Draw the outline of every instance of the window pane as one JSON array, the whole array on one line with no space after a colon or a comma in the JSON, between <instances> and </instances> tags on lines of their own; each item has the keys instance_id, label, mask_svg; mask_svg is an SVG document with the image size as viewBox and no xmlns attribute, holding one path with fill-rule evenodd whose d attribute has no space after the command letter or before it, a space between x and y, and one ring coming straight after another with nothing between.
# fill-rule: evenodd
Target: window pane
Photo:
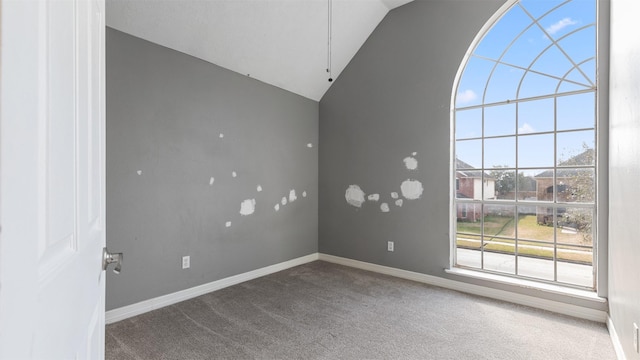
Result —
<instances>
[{"instance_id":1,"label":"window pane","mask_svg":"<svg viewBox=\"0 0 640 360\"><path fill-rule=\"evenodd\" d=\"M567 261L558 259L557 266L557 281L569 284L587 287L594 287L593 278L593 269L592 262L581 262ZM573 249L567 249L567 252L560 251L558 255L564 257L566 255L575 257L576 254L580 254L587 260L593 256L591 252L584 251L578 248ZM570 250L577 251L582 251L581 253L569 252Z\"/></svg>"},{"instance_id":2,"label":"window pane","mask_svg":"<svg viewBox=\"0 0 640 360\"><path fill-rule=\"evenodd\" d=\"M495 62L477 58L478 57L471 57L468 62L463 73L463 75L458 86L456 100L456 107L462 107L482 104L481 103L485 88L491 71L495 65Z\"/></svg>"},{"instance_id":3,"label":"window pane","mask_svg":"<svg viewBox=\"0 0 640 360\"><path fill-rule=\"evenodd\" d=\"M482 168L482 140L464 140L462 141L456 141L456 146L455 151L457 162L456 166L458 168L462 167L467 168Z\"/></svg>"},{"instance_id":4,"label":"window pane","mask_svg":"<svg viewBox=\"0 0 640 360\"><path fill-rule=\"evenodd\" d=\"M482 213L480 204L466 203L459 203L457 206L457 230L459 238L463 234L465 239L470 239L479 242L481 233L481 215Z\"/></svg>"},{"instance_id":5,"label":"window pane","mask_svg":"<svg viewBox=\"0 0 640 360\"><path fill-rule=\"evenodd\" d=\"M557 134L558 158L558 166L594 165L595 161L594 145L595 141L595 133L592 129L587 131L580 131L560 133Z\"/></svg>"},{"instance_id":6,"label":"window pane","mask_svg":"<svg viewBox=\"0 0 640 360\"><path fill-rule=\"evenodd\" d=\"M554 99L544 99L541 100L522 102L518 104L518 133L522 134L551 131L554 130Z\"/></svg>"},{"instance_id":7,"label":"window pane","mask_svg":"<svg viewBox=\"0 0 640 360\"><path fill-rule=\"evenodd\" d=\"M519 206L518 209L519 218L517 227L518 231L518 238L523 245L529 244L531 248L529 254L535 254L533 247L538 246L534 243L527 243L526 240L533 240L554 243L554 208L546 206Z\"/></svg>"},{"instance_id":8,"label":"window pane","mask_svg":"<svg viewBox=\"0 0 640 360\"><path fill-rule=\"evenodd\" d=\"M484 269L499 272L510 274L515 274L515 257L513 254L513 245L502 245L506 248L511 249L509 253L499 252L485 249L484 254ZM493 248L493 245L489 246Z\"/></svg>"},{"instance_id":9,"label":"window pane","mask_svg":"<svg viewBox=\"0 0 640 360\"><path fill-rule=\"evenodd\" d=\"M573 64L568 59L559 49L558 47L554 45L548 48L534 63L531 68L536 71L561 78L573 68Z\"/></svg>"},{"instance_id":10,"label":"window pane","mask_svg":"<svg viewBox=\"0 0 640 360\"><path fill-rule=\"evenodd\" d=\"M560 80L556 78L531 72L527 72L523 80L517 95L519 99L524 99L532 97L548 95L549 94L554 94Z\"/></svg>"},{"instance_id":11,"label":"window pane","mask_svg":"<svg viewBox=\"0 0 640 360\"><path fill-rule=\"evenodd\" d=\"M562 242L572 244L593 246L593 217L594 210L589 208L580 208L566 207L562 213L558 210L558 234L568 234L567 238L562 237ZM560 238L557 240L560 242Z\"/></svg>"},{"instance_id":12,"label":"window pane","mask_svg":"<svg viewBox=\"0 0 640 360\"><path fill-rule=\"evenodd\" d=\"M554 183L553 178L554 174L554 170L548 169L550 170L543 170L539 171L533 170L532 172L536 174L533 177L536 183L536 201L554 201L554 189L553 185Z\"/></svg>"},{"instance_id":13,"label":"window pane","mask_svg":"<svg viewBox=\"0 0 640 360\"><path fill-rule=\"evenodd\" d=\"M539 54L552 43L544 34L538 26L533 25L528 28L516 41L506 53L502 60L503 62L520 66L526 68L528 68L538 54Z\"/></svg>"},{"instance_id":14,"label":"window pane","mask_svg":"<svg viewBox=\"0 0 640 360\"><path fill-rule=\"evenodd\" d=\"M470 267L475 268L481 268L481 251L477 249L467 248L464 240L459 241L461 245L457 248L456 257L457 265Z\"/></svg>"},{"instance_id":15,"label":"window pane","mask_svg":"<svg viewBox=\"0 0 640 360\"><path fill-rule=\"evenodd\" d=\"M593 57L595 53L596 40L595 25L581 30L570 35L558 42L559 46L565 51L576 64L580 63L587 59Z\"/></svg>"},{"instance_id":16,"label":"window pane","mask_svg":"<svg viewBox=\"0 0 640 360\"><path fill-rule=\"evenodd\" d=\"M491 77L487 86L484 102L486 104L516 99L516 91L524 73L524 71L507 65L500 64L496 68Z\"/></svg>"},{"instance_id":17,"label":"window pane","mask_svg":"<svg viewBox=\"0 0 640 360\"><path fill-rule=\"evenodd\" d=\"M514 238L515 232L515 206L511 205L484 205L484 236L485 234L484 242L491 241L494 236Z\"/></svg>"},{"instance_id":18,"label":"window pane","mask_svg":"<svg viewBox=\"0 0 640 360\"><path fill-rule=\"evenodd\" d=\"M542 18L540 22L550 36L556 40L568 33L586 24L595 23L595 2L579 1L571 1L560 7L548 15Z\"/></svg>"},{"instance_id":19,"label":"window pane","mask_svg":"<svg viewBox=\"0 0 640 360\"><path fill-rule=\"evenodd\" d=\"M499 59L502 53L517 35L527 26L532 22L531 18L519 7L514 7L509 11L495 24L478 45L474 51L475 54L487 57L495 60Z\"/></svg>"},{"instance_id":20,"label":"window pane","mask_svg":"<svg viewBox=\"0 0 640 360\"><path fill-rule=\"evenodd\" d=\"M562 202L578 202L591 203L595 201L595 194L594 181L595 173L594 169L566 169L566 170L557 170L557 186L558 192L557 197L557 201Z\"/></svg>"},{"instance_id":21,"label":"window pane","mask_svg":"<svg viewBox=\"0 0 640 360\"><path fill-rule=\"evenodd\" d=\"M482 137L482 109L478 108L479 109L472 109L468 110L456 111L456 117L455 121L456 125L456 138L461 139L478 137Z\"/></svg>"},{"instance_id":22,"label":"window pane","mask_svg":"<svg viewBox=\"0 0 640 360\"><path fill-rule=\"evenodd\" d=\"M515 167L515 150L515 137L507 137L503 138L497 138L485 139L485 159L484 163L486 168L495 167Z\"/></svg>"},{"instance_id":23,"label":"window pane","mask_svg":"<svg viewBox=\"0 0 640 360\"><path fill-rule=\"evenodd\" d=\"M518 141L518 163L519 167L542 167L553 166L554 162L554 138L553 134L543 134L541 135L535 135L519 136Z\"/></svg>"},{"instance_id":24,"label":"window pane","mask_svg":"<svg viewBox=\"0 0 640 360\"><path fill-rule=\"evenodd\" d=\"M557 126L558 130L569 130L595 127L595 93L587 93L585 94L557 97Z\"/></svg>"},{"instance_id":25,"label":"window pane","mask_svg":"<svg viewBox=\"0 0 640 360\"><path fill-rule=\"evenodd\" d=\"M553 257L549 258L546 256L549 254L553 254L553 246L529 248L527 245L518 247L519 252L518 261L518 275L551 281L554 281L554 264ZM537 254L530 255L529 253L533 249L537 249ZM543 253L546 257L540 257L539 253Z\"/></svg>"},{"instance_id":26,"label":"window pane","mask_svg":"<svg viewBox=\"0 0 640 360\"><path fill-rule=\"evenodd\" d=\"M497 168L490 171L488 175L487 181L490 183L489 186L493 185L494 191L494 195L497 199L508 200L515 200L516 182L516 174L515 170L503 169Z\"/></svg>"},{"instance_id":27,"label":"window pane","mask_svg":"<svg viewBox=\"0 0 640 360\"><path fill-rule=\"evenodd\" d=\"M516 110L515 104L507 104L505 105L486 107L484 111L484 123L485 129L484 136L489 136L510 135L515 134L515 121L516 117L515 108Z\"/></svg>"},{"instance_id":28,"label":"window pane","mask_svg":"<svg viewBox=\"0 0 640 360\"><path fill-rule=\"evenodd\" d=\"M541 173L545 170L529 170L525 171L520 171L518 174L517 183L517 187L518 191L517 200L534 201L538 200L536 191L537 187L537 180L535 176L536 175Z\"/></svg>"}]
</instances>

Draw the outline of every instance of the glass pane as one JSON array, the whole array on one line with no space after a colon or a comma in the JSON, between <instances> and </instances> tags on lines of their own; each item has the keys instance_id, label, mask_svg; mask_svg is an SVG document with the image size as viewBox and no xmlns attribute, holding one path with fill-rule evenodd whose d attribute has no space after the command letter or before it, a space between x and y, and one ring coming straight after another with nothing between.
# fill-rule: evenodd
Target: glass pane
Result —
<instances>
[{"instance_id":1,"label":"glass pane","mask_svg":"<svg viewBox=\"0 0 640 360\"><path fill-rule=\"evenodd\" d=\"M477 268L481 268L481 251L467 248L466 246L460 245L457 249L456 255L457 265L470 267ZM464 242L461 243L464 244Z\"/></svg>"},{"instance_id":2,"label":"glass pane","mask_svg":"<svg viewBox=\"0 0 640 360\"><path fill-rule=\"evenodd\" d=\"M519 213L518 222L518 238L523 245L538 246L534 243L530 243L525 240L532 240L548 242L554 243L554 212L552 207L542 206L519 206L518 209ZM534 254L536 252L531 251L530 254Z\"/></svg>"},{"instance_id":3,"label":"glass pane","mask_svg":"<svg viewBox=\"0 0 640 360\"><path fill-rule=\"evenodd\" d=\"M511 249L509 253L500 252L491 250L494 245L488 245L489 249L485 247L484 256L484 269L511 274L515 274L515 257L513 254L513 245L509 246L505 245L503 246L507 249Z\"/></svg>"},{"instance_id":4,"label":"glass pane","mask_svg":"<svg viewBox=\"0 0 640 360\"><path fill-rule=\"evenodd\" d=\"M516 108L515 104L508 104L504 105L487 107L484 110L484 123L485 129L484 136L510 135L515 134L516 114L515 110Z\"/></svg>"},{"instance_id":5,"label":"glass pane","mask_svg":"<svg viewBox=\"0 0 640 360\"><path fill-rule=\"evenodd\" d=\"M459 203L457 206L457 228L458 238L462 237L466 239L475 241L479 243L481 231L481 215L482 213L480 204L464 203Z\"/></svg>"},{"instance_id":6,"label":"glass pane","mask_svg":"<svg viewBox=\"0 0 640 360\"><path fill-rule=\"evenodd\" d=\"M590 89L591 85L588 79L576 68L574 68L566 76L565 79L572 81L585 86L586 87ZM578 64L579 66L583 67L586 65L584 64ZM589 73L584 70L585 74Z\"/></svg>"},{"instance_id":7,"label":"glass pane","mask_svg":"<svg viewBox=\"0 0 640 360\"><path fill-rule=\"evenodd\" d=\"M477 58L478 57L471 57L467 63L462 77L458 86L456 100L456 107L463 107L481 104L482 98L488 81L489 75L495 64L495 62Z\"/></svg>"},{"instance_id":8,"label":"glass pane","mask_svg":"<svg viewBox=\"0 0 640 360\"><path fill-rule=\"evenodd\" d=\"M512 170L496 168L489 172L488 182L493 185L494 191L494 195L496 199L512 200L516 199L515 198L516 185L515 170Z\"/></svg>"},{"instance_id":9,"label":"glass pane","mask_svg":"<svg viewBox=\"0 0 640 360\"><path fill-rule=\"evenodd\" d=\"M590 288L594 287L593 280L593 267L591 263L581 262L572 262L559 260L557 263L557 281L569 284L582 286ZM583 256L587 259L589 258L589 252L582 252ZM557 255L562 256L562 251ZM575 252L573 256L575 256Z\"/></svg>"},{"instance_id":10,"label":"glass pane","mask_svg":"<svg viewBox=\"0 0 640 360\"><path fill-rule=\"evenodd\" d=\"M538 19L550 10L567 0L547 0L543 1L537 0L521 0L520 3L534 18Z\"/></svg>"},{"instance_id":11,"label":"glass pane","mask_svg":"<svg viewBox=\"0 0 640 360\"><path fill-rule=\"evenodd\" d=\"M455 126L456 135L456 139L473 138L482 136L482 108L468 110L456 111Z\"/></svg>"},{"instance_id":12,"label":"glass pane","mask_svg":"<svg viewBox=\"0 0 640 360\"><path fill-rule=\"evenodd\" d=\"M595 161L594 144L595 146L595 133L592 129L585 131L578 131L559 133L557 135L558 166L594 165Z\"/></svg>"},{"instance_id":13,"label":"glass pane","mask_svg":"<svg viewBox=\"0 0 640 360\"><path fill-rule=\"evenodd\" d=\"M514 238L515 234L515 224L514 220L515 216L515 206L511 205L492 205L484 205L484 241L487 242L492 241L494 236Z\"/></svg>"},{"instance_id":14,"label":"glass pane","mask_svg":"<svg viewBox=\"0 0 640 360\"><path fill-rule=\"evenodd\" d=\"M526 27L532 22L531 18L519 7L514 7L504 15L491 29L480 42L474 51L475 54L487 57L495 60L499 59L503 52L516 36Z\"/></svg>"},{"instance_id":15,"label":"glass pane","mask_svg":"<svg viewBox=\"0 0 640 360\"><path fill-rule=\"evenodd\" d=\"M540 20L540 24L544 27L546 31L552 38L557 39L570 32L580 27L591 23L595 23L596 18L595 13L595 1L571 1L560 7Z\"/></svg>"},{"instance_id":16,"label":"glass pane","mask_svg":"<svg viewBox=\"0 0 640 360\"><path fill-rule=\"evenodd\" d=\"M518 161L519 167L542 167L553 166L554 162L554 138L553 134L542 134L540 135L533 135L519 136L518 141Z\"/></svg>"},{"instance_id":17,"label":"glass pane","mask_svg":"<svg viewBox=\"0 0 640 360\"><path fill-rule=\"evenodd\" d=\"M549 258L548 256L553 254L553 247L530 247L526 246L519 246L518 250L520 255L518 257L518 275L552 281L554 280L554 264L553 257ZM542 254L545 257L541 257Z\"/></svg>"},{"instance_id":18,"label":"glass pane","mask_svg":"<svg viewBox=\"0 0 640 360\"><path fill-rule=\"evenodd\" d=\"M537 180L535 176L536 175L544 172L544 170L528 170L526 171L520 171L518 174L517 183L517 187L518 191L517 198L518 200L533 201L537 201Z\"/></svg>"},{"instance_id":19,"label":"glass pane","mask_svg":"<svg viewBox=\"0 0 640 360\"><path fill-rule=\"evenodd\" d=\"M559 46L563 49L576 64L580 63L587 59L594 57L596 53L596 33L595 25L578 31L570 35L558 42Z\"/></svg>"},{"instance_id":20,"label":"glass pane","mask_svg":"<svg viewBox=\"0 0 640 360\"><path fill-rule=\"evenodd\" d=\"M482 140L463 140L461 141L456 141L456 146L455 150L456 158L456 168L482 168Z\"/></svg>"},{"instance_id":21,"label":"glass pane","mask_svg":"<svg viewBox=\"0 0 640 360\"><path fill-rule=\"evenodd\" d=\"M589 208L578 208L568 207L563 209L562 213L558 209L558 242L569 244L584 245L593 246L593 214L594 210ZM561 234L565 234L566 237L560 237Z\"/></svg>"},{"instance_id":22,"label":"glass pane","mask_svg":"<svg viewBox=\"0 0 640 360\"><path fill-rule=\"evenodd\" d=\"M542 73L552 75L561 78L573 68L573 65L561 51L555 45L548 48L535 62L532 67L532 69Z\"/></svg>"},{"instance_id":23,"label":"glass pane","mask_svg":"<svg viewBox=\"0 0 640 360\"><path fill-rule=\"evenodd\" d=\"M557 197L557 201L562 202L578 202L593 203L595 200L595 192L594 181L595 173L594 169L559 169L557 172L557 186L558 192Z\"/></svg>"},{"instance_id":24,"label":"glass pane","mask_svg":"<svg viewBox=\"0 0 640 360\"><path fill-rule=\"evenodd\" d=\"M484 152L485 157L484 162L486 168L499 167L508 167L515 168L515 137L505 137L503 138L497 138L485 139Z\"/></svg>"},{"instance_id":25,"label":"glass pane","mask_svg":"<svg viewBox=\"0 0 640 360\"><path fill-rule=\"evenodd\" d=\"M546 48L552 43L544 34L538 26L533 25L525 31L507 51L502 60L503 62L520 66L526 68L528 68L536 57Z\"/></svg>"},{"instance_id":26,"label":"glass pane","mask_svg":"<svg viewBox=\"0 0 640 360\"><path fill-rule=\"evenodd\" d=\"M554 201L554 192L553 181L554 170L548 169L550 170L542 170L536 173L533 178L535 179L536 185L536 192L535 201Z\"/></svg>"},{"instance_id":27,"label":"glass pane","mask_svg":"<svg viewBox=\"0 0 640 360\"><path fill-rule=\"evenodd\" d=\"M595 92L592 93L589 93L558 97L557 100L557 130L569 130L585 128L595 128Z\"/></svg>"},{"instance_id":28,"label":"glass pane","mask_svg":"<svg viewBox=\"0 0 640 360\"><path fill-rule=\"evenodd\" d=\"M500 64L496 68L491 77L487 86L484 102L486 104L516 99L516 91L524 73L524 71L507 65Z\"/></svg>"},{"instance_id":29,"label":"glass pane","mask_svg":"<svg viewBox=\"0 0 640 360\"><path fill-rule=\"evenodd\" d=\"M546 76L531 72L528 72L525 76L517 95L519 99L524 99L532 97L554 94L558 85L559 81L557 78Z\"/></svg>"},{"instance_id":30,"label":"glass pane","mask_svg":"<svg viewBox=\"0 0 640 360\"><path fill-rule=\"evenodd\" d=\"M522 102L518 104L518 133L521 134L550 131L554 129L554 99L544 99L535 101Z\"/></svg>"}]
</instances>

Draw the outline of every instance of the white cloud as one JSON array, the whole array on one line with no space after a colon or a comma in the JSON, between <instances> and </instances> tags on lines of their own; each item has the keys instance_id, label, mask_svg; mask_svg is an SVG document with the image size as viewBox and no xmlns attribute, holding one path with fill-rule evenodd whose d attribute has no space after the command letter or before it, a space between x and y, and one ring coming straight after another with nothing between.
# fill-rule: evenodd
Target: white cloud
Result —
<instances>
[{"instance_id":1,"label":"white cloud","mask_svg":"<svg viewBox=\"0 0 640 360\"><path fill-rule=\"evenodd\" d=\"M555 34L555 33L568 26L574 25L578 23L577 21L570 18L571 17L567 17L551 25L545 29L547 33L551 34Z\"/></svg>"},{"instance_id":2,"label":"white cloud","mask_svg":"<svg viewBox=\"0 0 640 360\"><path fill-rule=\"evenodd\" d=\"M470 102L476 99L477 98L477 94L472 90L466 90L457 94L457 101L462 104Z\"/></svg>"},{"instance_id":3,"label":"white cloud","mask_svg":"<svg viewBox=\"0 0 640 360\"><path fill-rule=\"evenodd\" d=\"M528 123L524 123L521 127L518 128L518 133L521 134L531 133L535 132L535 129L529 124Z\"/></svg>"}]
</instances>

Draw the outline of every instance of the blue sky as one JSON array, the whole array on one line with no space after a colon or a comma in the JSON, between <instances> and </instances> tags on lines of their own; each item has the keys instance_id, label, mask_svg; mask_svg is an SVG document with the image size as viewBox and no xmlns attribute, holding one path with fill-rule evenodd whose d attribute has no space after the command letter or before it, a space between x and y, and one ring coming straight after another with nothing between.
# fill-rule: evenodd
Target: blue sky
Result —
<instances>
[{"instance_id":1,"label":"blue sky","mask_svg":"<svg viewBox=\"0 0 640 360\"><path fill-rule=\"evenodd\" d=\"M594 0L523 0L498 21L478 45L471 56L459 83L456 100L456 114L456 139L479 137L482 133L482 108L463 110L467 107L571 91L591 89L595 84L596 65L595 61L596 11ZM484 107L485 125L485 136L508 136L485 140L485 167L502 166L516 167L516 134L525 135L518 138L518 167L546 167L554 165L554 135L540 133L554 130L554 111L557 116L557 130L592 129L588 130L559 133L557 139L558 163L583 151L583 143L593 148L595 136L595 94L591 93L559 97L554 110L554 99L544 99L500 105ZM481 140L456 141L456 156L477 168L482 164ZM560 4L553 12L546 13ZM539 24L534 23L533 16Z\"/></svg>"}]
</instances>

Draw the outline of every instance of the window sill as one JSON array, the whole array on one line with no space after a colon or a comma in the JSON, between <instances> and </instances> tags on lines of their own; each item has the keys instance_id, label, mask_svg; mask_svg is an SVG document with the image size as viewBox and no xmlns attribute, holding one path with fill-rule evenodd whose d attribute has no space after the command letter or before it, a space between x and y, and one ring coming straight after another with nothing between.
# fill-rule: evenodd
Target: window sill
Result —
<instances>
[{"instance_id":1,"label":"window sill","mask_svg":"<svg viewBox=\"0 0 640 360\"><path fill-rule=\"evenodd\" d=\"M445 273L453 275L483 280L496 283L513 286L526 289L531 289L540 291L594 302L603 304L607 302L607 299L601 297L594 291L578 289L551 284L543 283L522 279L520 279L472 270L453 267L449 269L445 269Z\"/></svg>"}]
</instances>

